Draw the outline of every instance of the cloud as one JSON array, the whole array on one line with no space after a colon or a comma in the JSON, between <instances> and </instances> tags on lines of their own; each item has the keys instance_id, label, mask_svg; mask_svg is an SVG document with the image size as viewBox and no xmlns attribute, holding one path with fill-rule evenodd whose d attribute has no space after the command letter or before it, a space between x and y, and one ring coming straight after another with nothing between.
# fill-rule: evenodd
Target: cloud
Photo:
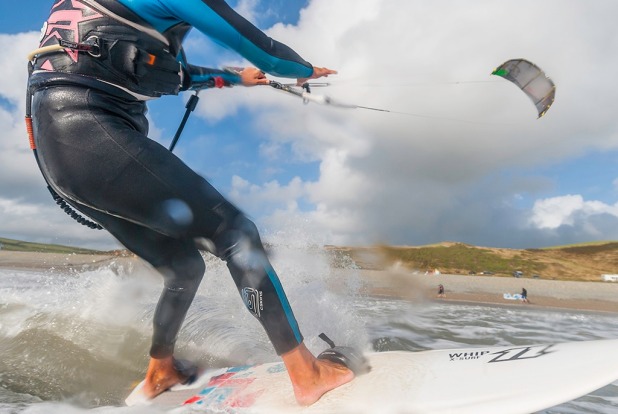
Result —
<instances>
[{"instance_id":1,"label":"cloud","mask_svg":"<svg viewBox=\"0 0 618 414\"><path fill-rule=\"evenodd\" d=\"M340 74L328 79L333 85L325 90L314 90L342 101L414 114L407 115L295 105L291 98L266 91L246 96L232 104L264 108L257 125L271 145L289 145L300 159L320 160L320 178L306 183L304 196L314 204L314 210L304 212L340 240L355 243L379 242L429 242L445 237L466 241L477 240L507 245L526 243L530 246L547 240L546 227L530 228L528 217L539 217L537 207L526 211L514 201L524 193L529 200L549 183L545 177L523 179L516 174L573 159L593 150L614 151L618 148L618 127L614 112L618 83L610 72L618 60L611 46L618 44L618 32L608 16L618 12L618 4L606 0L596 3L549 1L540 3L528 0L513 7L505 2L478 0L472 4L443 0L423 4L393 0L337 1L313 0L302 13L298 26L276 25L267 32L274 38L284 41L316 65L340 69ZM534 106L514 85L488 74L504 60L523 56L540 65L558 84L556 102L544 119L536 120ZM584 222L594 216L583 214L570 216L573 221ZM503 171L511 171L510 178L501 176Z\"/></svg>"},{"instance_id":2,"label":"cloud","mask_svg":"<svg viewBox=\"0 0 618 414\"><path fill-rule=\"evenodd\" d=\"M0 224L0 236L33 242L50 243L105 249L118 248L118 244L107 232L90 230L78 224L50 201L51 197L46 198L45 202L35 203L25 201L19 198L11 199L0 196L0 216L2 220Z\"/></svg>"},{"instance_id":3,"label":"cloud","mask_svg":"<svg viewBox=\"0 0 618 414\"><path fill-rule=\"evenodd\" d=\"M613 72L618 65L618 28L611 18L618 13L618 4L613 0L580 1L576 0L521 1L516 4L496 0L412 2L401 0L311 0L295 25L276 24L267 33L291 46L314 65L336 68L341 73L328 79L332 86L313 90L341 101L391 110L406 114L373 112L360 109L336 109L308 103L266 87L226 89L206 92L217 104L199 106L196 113L211 126L232 116L263 141L255 163L275 172L295 164L318 164L317 178L291 173L285 181L260 172L244 176L228 170L232 199L273 232L289 230L293 222L304 223L318 239L339 243L380 243L419 244L447 239L487 245L527 247L592 238L618 238L615 209L611 202L585 201L584 189L556 195L560 177L547 177L536 170L571 161L595 151L606 153L618 151L618 122L615 115L618 81ZM0 112L0 126L6 133L0 143L0 182L3 198L39 206L45 196L30 153L25 146L21 122L25 74L23 57L39 34L29 33L15 36L0 35L0 43L6 52L1 59L7 74L0 79L0 92L7 103ZM556 102L545 117L537 121L534 105L514 85L488 74L505 59L525 57L541 66L557 84ZM187 51L192 63L210 66L244 63L234 53L224 53L194 33L188 38ZM249 0L240 3L254 20L257 3ZM616 191L610 179L603 188Z\"/></svg>"},{"instance_id":4,"label":"cloud","mask_svg":"<svg viewBox=\"0 0 618 414\"><path fill-rule=\"evenodd\" d=\"M536 227L542 229L555 229L561 226L574 226L579 223L585 222L590 217L595 216L606 215L618 221L618 203L614 205L608 205L599 201L585 201L581 195L566 195L562 196L538 200L534 204L530 221ZM603 233L602 229L589 229L598 235Z\"/></svg>"},{"instance_id":5,"label":"cloud","mask_svg":"<svg viewBox=\"0 0 618 414\"><path fill-rule=\"evenodd\" d=\"M259 0L240 0L236 6L235 10L248 20L255 24L257 20L258 16L256 16L256 9L259 4Z\"/></svg>"},{"instance_id":6,"label":"cloud","mask_svg":"<svg viewBox=\"0 0 618 414\"><path fill-rule=\"evenodd\" d=\"M28 33L12 34L0 34L0 45L5 51L0 57L0 63L3 69L3 75L0 79L0 90L3 98L15 105L19 105L20 109L24 107L25 99L25 87L27 79L27 66L26 55L38 46L39 32L28 32Z\"/></svg>"},{"instance_id":7,"label":"cloud","mask_svg":"<svg viewBox=\"0 0 618 414\"><path fill-rule=\"evenodd\" d=\"M296 200L303 196L305 192L302 181L297 177L293 178L285 187L276 181L270 181L261 186L258 186L238 176L234 176L232 180L232 188L229 195L231 199L237 202L241 205L246 201L250 200L252 207L267 205L270 208L280 206L286 206L290 208L295 209L297 205Z\"/></svg>"},{"instance_id":8,"label":"cloud","mask_svg":"<svg viewBox=\"0 0 618 414\"><path fill-rule=\"evenodd\" d=\"M26 54L36 46L39 34L34 32L14 35L0 34L0 45L5 51L0 57L0 64L3 68L3 74L0 78L0 130L3 131L0 141L0 197L18 200L28 203L42 199L45 189L41 185L41 177L32 152L29 147L24 119L25 111L25 87L27 79Z\"/></svg>"},{"instance_id":9,"label":"cloud","mask_svg":"<svg viewBox=\"0 0 618 414\"><path fill-rule=\"evenodd\" d=\"M29 147L24 121L25 109L25 88L27 80L26 54L38 46L39 32L29 32L11 35L0 33L0 46L4 51L0 58L0 65L3 69L3 74L0 78L0 130L3 131L0 141L0 236L38 242L52 242L61 244L82 245L106 249L119 247L117 243L105 232L84 231L85 228L76 223L56 206L46 188L45 182L40 173L32 151Z\"/></svg>"}]
</instances>

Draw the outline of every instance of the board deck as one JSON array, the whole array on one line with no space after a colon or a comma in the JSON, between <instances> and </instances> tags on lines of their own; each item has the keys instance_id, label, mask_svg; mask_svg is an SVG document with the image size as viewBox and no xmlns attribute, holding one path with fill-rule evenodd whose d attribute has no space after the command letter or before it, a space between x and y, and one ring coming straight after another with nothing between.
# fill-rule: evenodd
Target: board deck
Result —
<instances>
[{"instance_id":1,"label":"board deck","mask_svg":"<svg viewBox=\"0 0 618 414\"><path fill-rule=\"evenodd\" d=\"M311 407L301 407L296 404L286 370L282 362L222 369L206 372L192 386L178 386L150 401L153 405L172 408L190 404L192 410L232 413L404 413L511 414L527 414L563 403L577 398L618 380L618 340L589 341L527 346L483 347L413 352L399 351L367 354L372 368L370 373L357 377L350 383L328 393ZM126 401L130 405L140 398L138 389Z\"/></svg>"}]
</instances>

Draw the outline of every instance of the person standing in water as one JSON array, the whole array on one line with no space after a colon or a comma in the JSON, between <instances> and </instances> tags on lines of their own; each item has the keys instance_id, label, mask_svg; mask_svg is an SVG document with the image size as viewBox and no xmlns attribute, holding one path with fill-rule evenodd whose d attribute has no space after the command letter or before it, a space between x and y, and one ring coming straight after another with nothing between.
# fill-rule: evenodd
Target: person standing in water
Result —
<instances>
[{"instance_id":1,"label":"person standing in water","mask_svg":"<svg viewBox=\"0 0 618 414\"><path fill-rule=\"evenodd\" d=\"M266 74L297 79L299 83L337 73L330 69L311 65L288 46L270 38L238 14L224 0L55 0L43 30L39 48L32 53L28 91L31 95L32 129L31 144L42 172L53 192L108 231L128 249L152 265L164 278L164 288L155 311L150 359L142 391L145 397L152 398L176 384L187 381L191 371L174 359L174 348L179 331L205 271L205 264L198 248L206 245L210 252L226 262L232 277L247 307L263 326L276 351L287 367L297 401L303 405L313 404L325 393L353 379L355 360L335 352L318 359L308 350L278 277L267 257L255 224L210 184L164 147L147 137L146 101L186 90L236 85L251 86L269 84ZM187 63L181 42L192 27L238 53L256 66L233 71L204 68Z\"/></svg>"}]
</instances>

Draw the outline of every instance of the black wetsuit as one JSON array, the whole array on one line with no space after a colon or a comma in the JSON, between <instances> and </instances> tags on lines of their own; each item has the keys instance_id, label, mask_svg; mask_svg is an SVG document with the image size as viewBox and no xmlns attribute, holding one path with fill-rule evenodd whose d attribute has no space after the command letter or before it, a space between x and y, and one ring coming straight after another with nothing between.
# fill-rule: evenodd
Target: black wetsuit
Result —
<instances>
[{"instance_id":1,"label":"black wetsuit","mask_svg":"<svg viewBox=\"0 0 618 414\"><path fill-rule=\"evenodd\" d=\"M202 278L205 265L197 246L208 245L210 251L225 261L247 307L263 325L278 354L285 353L300 344L303 339L280 282L266 255L255 225L205 180L164 147L148 138L145 97L155 97L205 85L238 83L238 75L186 65L180 46L186 33L193 26L236 50L264 71L290 77L308 77L313 68L288 47L269 38L233 11L223 0L61 0L54 3L40 46L56 45L59 38L75 44L65 43L66 49L37 55L30 81L35 144L41 170L53 189L69 203L104 227L127 248L153 265L163 276L165 286L155 312L151 357L172 356L177 335ZM178 70L173 69L177 58Z\"/></svg>"}]
</instances>

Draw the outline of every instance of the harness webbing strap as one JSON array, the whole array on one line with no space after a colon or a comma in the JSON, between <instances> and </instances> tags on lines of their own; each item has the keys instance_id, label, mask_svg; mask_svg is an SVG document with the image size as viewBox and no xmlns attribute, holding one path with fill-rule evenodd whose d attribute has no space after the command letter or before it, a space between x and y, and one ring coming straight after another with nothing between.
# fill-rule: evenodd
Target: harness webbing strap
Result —
<instances>
[{"instance_id":1,"label":"harness webbing strap","mask_svg":"<svg viewBox=\"0 0 618 414\"><path fill-rule=\"evenodd\" d=\"M119 87L130 91L137 96L159 97L163 95L177 95L182 87L182 67L177 58L178 51L172 47L166 37L152 28L131 21L132 12L114 0L105 1L106 5L115 8L116 13L98 5L98 1L80 1L60 3L53 7L39 48L28 54L28 59L34 63L35 75L44 71L65 74L76 74ZM83 14L79 7L91 10L93 14L80 19L75 28L65 29L64 26L58 29L58 15L74 12L78 15Z\"/></svg>"},{"instance_id":2,"label":"harness webbing strap","mask_svg":"<svg viewBox=\"0 0 618 414\"><path fill-rule=\"evenodd\" d=\"M30 148L30 149L35 150L36 150L36 145L34 139L34 137L32 119L29 115L25 117L26 126L28 137Z\"/></svg>"}]
</instances>

